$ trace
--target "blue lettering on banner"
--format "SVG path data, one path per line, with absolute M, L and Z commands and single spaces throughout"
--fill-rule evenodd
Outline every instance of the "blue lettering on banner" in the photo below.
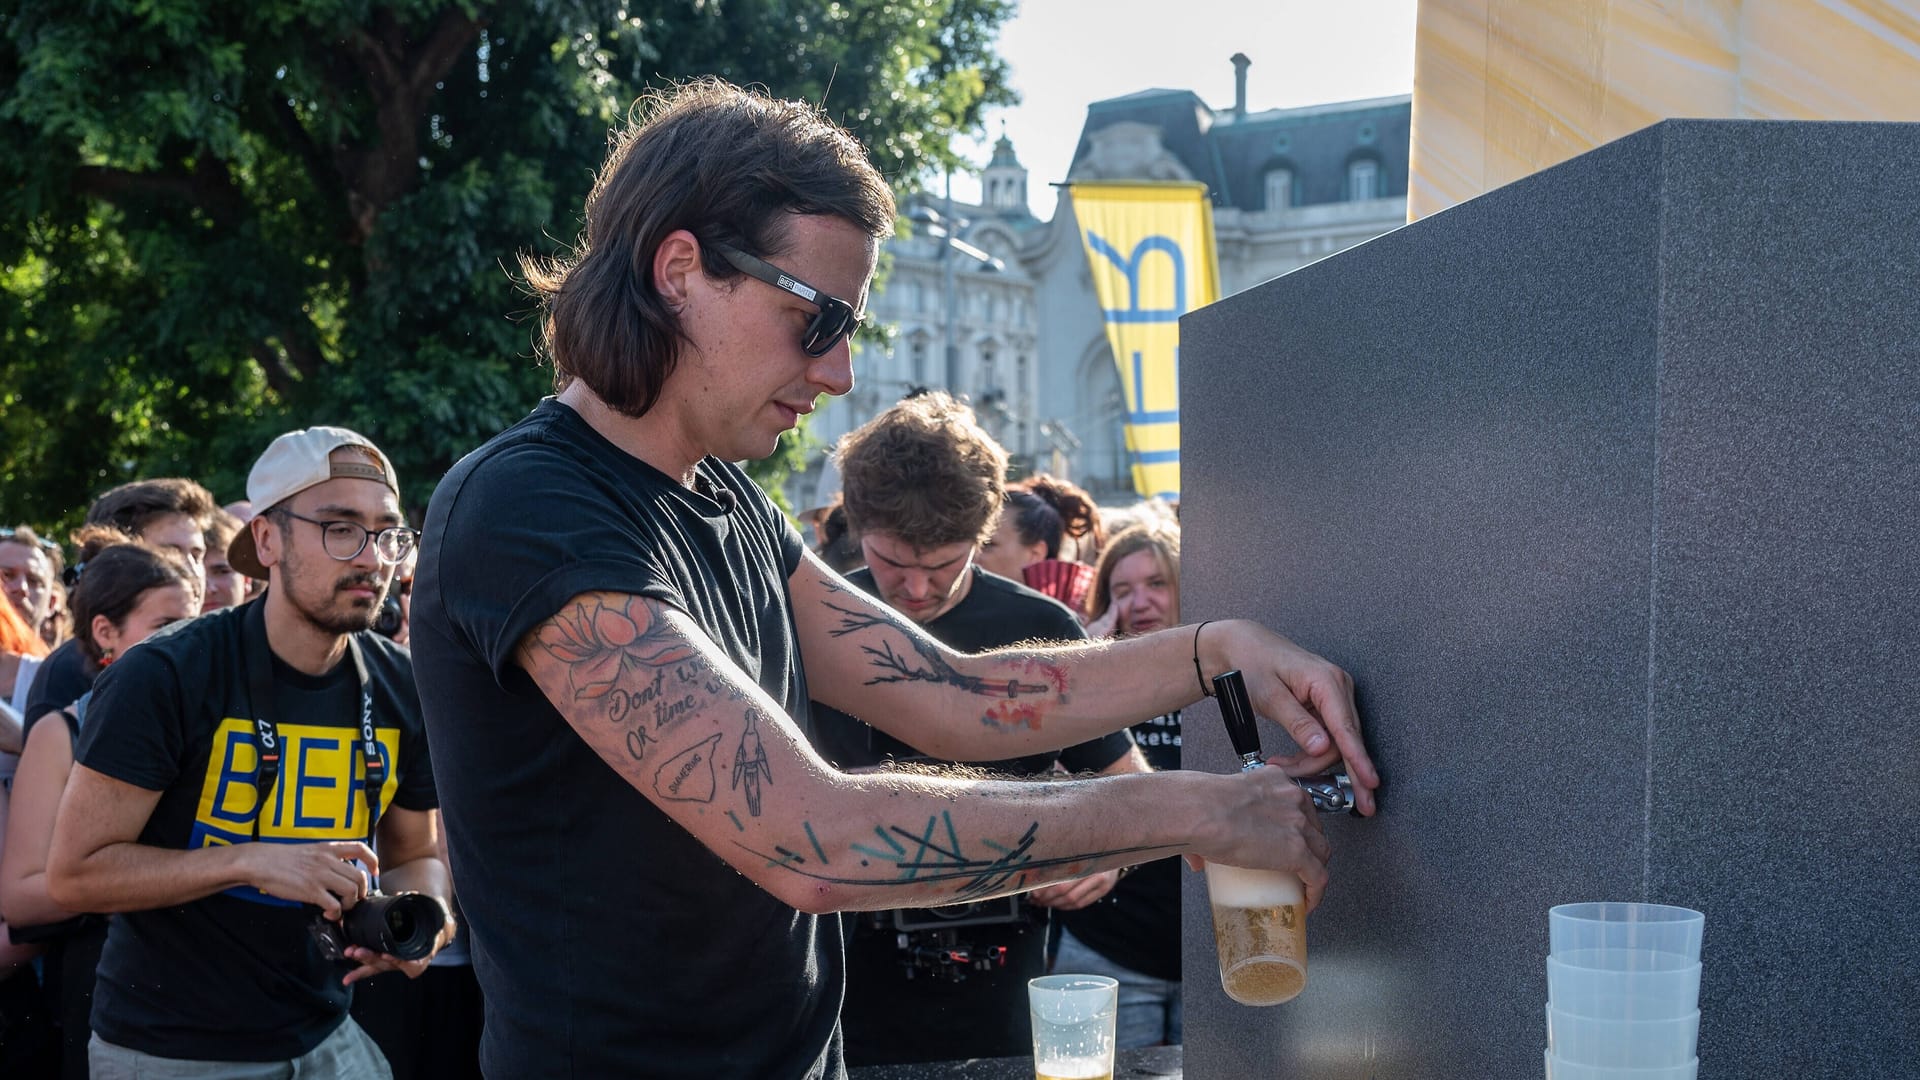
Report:
M 1142 352 L 1135 350 L 1131 355 L 1133 377 L 1132 384 L 1132 400 L 1128 402 L 1128 422 L 1134 424 L 1177 423 L 1180 415 L 1177 409 L 1171 410 L 1149 411 L 1144 408 L 1144 365 Z M 1175 382 L 1178 383 L 1178 349 L 1175 353 Z
M 1088 246 L 1112 263 L 1128 281 L 1129 305 L 1126 309 L 1104 309 L 1106 320 L 1116 323 L 1153 323 L 1176 322 L 1186 311 L 1186 282 L 1183 252 L 1171 238 L 1161 235 L 1148 236 L 1140 241 L 1129 256 L 1122 257 L 1114 247 L 1091 230 L 1087 230 Z M 1174 306 L 1166 309 L 1141 309 L 1140 304 L 1140 268 L 1145 255 L 1152 251 L 1164 251 L 1173 262 Z

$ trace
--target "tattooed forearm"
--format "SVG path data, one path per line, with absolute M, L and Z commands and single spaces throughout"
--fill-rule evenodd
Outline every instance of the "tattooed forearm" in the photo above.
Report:
M 914 655 L 904 655 L 896 651 L 891 641 L 883 641 L 877 646 L 863 645 L 862 650 L 870 659 L 870 665 L 885 673 L 867 679 L 867 685 L 901 682 L 922 682 L 951 686 L 970 694 L 1016 700 L 1020 698 L 1052 694 L 1065 698 L 1065 677 L 1058 665 L 1040 665 L 1047 681 L 1022 681 L 1016 674 L 1002 680 L 964 674 L 953 667 L 930 640 L 911 634 L 905 634 Z M 889 619 L 878 614 L 829 603 L 827 607 L 841 614 L 840 626 L 829 633 L 837 638 L 875 627 L 898 631 Z M 989 713 L 987 720 L 994 720 L 997 713 Z M 1032 718 L 1034 727 L 1038 726 L 1036 713 Z
M 824 883 L 863 886 L 951 885 L 954 900 L 972 900 L 1027 888 L 1053 876 L 1072 876 L 1098 862 L 1136 862 L 1171 852 L 1172 848 L 1141 846 L 1043 856 L 1034 853 L 1040 823 L 1032 821 L 1019 836 L 1004 842 L 982 837 L 970 849 L 963 844 L 950 812 L 942 812 L 917 829 L 894 825 L 874 827 L 874 842 L 849 843 L 837 863 L 827 857 L 809 822 L 803 823 L 814 857 L 776 846 L 771 856 L 736 840 L 737 845 L 774 867 Z M 1061 869 L 1062 875 L 1046 875 L 1045 871 Z
M 722 737 L 716 734 L 670 758 L 657 769 L 654 775 L 654 788 L 656 795 L 665 800 L 711 803 L 715 797 L 716 785 L 714 762 L 715 750 Z
M 772 773 L 767 754 L 761 741 L 756 722 L 757 716 L 755 709 L 746 712 L 746 725 L 735 752 L 731 789 L 738 790 L 744 785 L 750 815 L 757 818 L 761 813 L 762 801 L 761 784 L 772 784 Z

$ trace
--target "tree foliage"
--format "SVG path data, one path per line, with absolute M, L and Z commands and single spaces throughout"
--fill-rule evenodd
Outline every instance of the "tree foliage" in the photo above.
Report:
M 341 423 L 371 435 L 393 458 L 416 508 L 451 462 L 523 414 L 551 380 L 531 349 L 530 301 L 511 276 L 517 252 L 553 253 L 578 233 L 582 202 L 612 129 L 644 90 L 702 72 L 820 103 L 867 144 L 879 168 L 905 190 L 951 161 L 950 138 L 979 130 L 983 109 L 1013 100 L 992 42 L 1012 0 L 282 0 L 211 4 L 198 0 L 18 0 L 0 29 L 0 375 L 0 520 L 71 521 L 100 489 L 142 475 L 193 475 L 223 499 L 242 497 L 246 469 L 272 433 L 311 423 Z M 790 451 L 764 467 L 775 475 L 796 459 Z

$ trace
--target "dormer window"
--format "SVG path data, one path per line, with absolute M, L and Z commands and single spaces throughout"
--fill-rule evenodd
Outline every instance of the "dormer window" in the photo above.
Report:
M 1380 172 L 1378 163 L 1370 159 L 1362 158 L 1350 163 L 1348 167 L 1348 190 L 1349 198 L 1354 201 L 1370 200 L 1381 197 Z
M 1269 210 L 1284 209 L 1293 206 L 1293 172 L 1290 168 L 1279 167 L 1270 169 L 1265 175 L 1265 207 Z

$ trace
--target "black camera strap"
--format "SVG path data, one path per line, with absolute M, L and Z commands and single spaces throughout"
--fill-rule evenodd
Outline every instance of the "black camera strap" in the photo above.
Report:
M 258 764 L 256 783 L 258 795 L 252 835 L 258 841 L 260 824 L 281 770 L 282 742 L 270 711 L 273 700 L 272 654 L 266 631 L 264 608 L 268 598 L 264 596 L 250 603 L 245 619 L 245 652 L 249 678 L 249 704 L 255 729 Z M 380 810 L 380 794 L 386 778 L 387 764 L 377 740 L 372 713 L 372 684 L 359 641 L 349 634 L 347 644 L 358 680 L 360 692 L 357 743 L 364 764 L 362 787 L 368 810 L 367 846 L 373 847 Z

